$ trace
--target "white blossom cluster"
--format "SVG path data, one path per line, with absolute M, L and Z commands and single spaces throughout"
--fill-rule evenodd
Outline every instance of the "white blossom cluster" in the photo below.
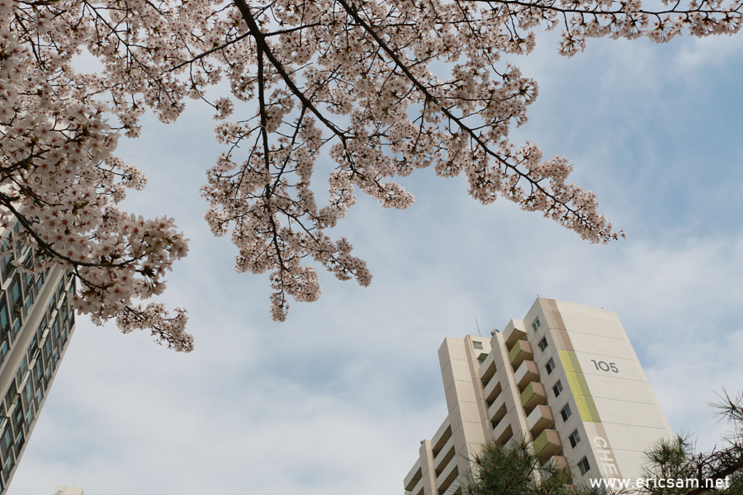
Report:
M 69 66 L 70 59 L 78 50 L 75 42 L 57 43 L 51 33 L 63 40 L 74 32 L 72 24 L 66 25 L 66 35 L 58 35 L 52 11 L 38 8 L 23 10 L 23 4 L 0 2 L 0 187 L 0 224 L 7 233 L 17 232 L 11 242 L 3 242 L 3 255 L 12 254 L 17 261 L 29 246 L 35 254 L 31 270 L 39 270 L 52 265 L 61 265 L 72 272 L 81 282 L 72 301 L 78 312 L 89 314 L 98 325 L 114 317 L 124 333 L 136 328 L 148 328 L 158 340 L 179 351 L 191 351 L 193 338 L 185 332 L 185 313 L 178 308 L 173 318 L 158 304 L 141 305 L 134 301 L 162 293 L 166 286 L 162 279 L 174 260 L 186 255 L 188 242 L 175 229 L 172 219 L 147 220 L 118 210 L 114 205 L 124 199 L 127 188 L 142 189 L 147 182 L 140 171 L 112 155 L 119 134 L 106 123 L 107 106 L 93 98 L 95 81 L 78 80 Z
M 141 115 L 150 107 L 164 123 L 176 120 L 188 98 L 206 100 L 206 89 L 226 78 L 231 92 L 214 100 L 217 139 L 228 148 L 210 171 L 202 193 L 210 205 L 206 218 L 216 236 L 229 233 L 237 249 L 236 270 L 270 274 L 272 317 L 284 320 L 289 296 L 299 301 L 315 301 L 321 292 L 312 259 L 339 277 L 368 285 L 372 275 L 346 239 L 333 240 L 326 234 L 355 202 L 357 189 L 378 200 L 383 207 L 408 208 L 415 199 L 393 179 L 430 166 L 440 177 L 466 176 L 472 197 L 487 204 L 502 196 L 530 211 L 539 211 L 591 242 L 607 242 L 620 236 L 597 210 L 596 195 L 567 181 L 572 166 L 562 157 L 545 160 L 536 144 L 515 145 L 508 140 L 508 127 L 526 122 L 526 108 L 537 97 L 536 83 L 500 60 L 501 54 L 531 52 L 537 27 L 563 28 L 560 52 L 571 56 L 583 48 L 588 37 L 635 38 L 642 35 L 661 43 L 684 31 L 697 36 L 737 32 L 741 25 L 741 1 L 713 0 L 667 1 L 659 12 L 644 10 L 639 0 L 111 0 L 0 0 L 0 120 L 4 222 L 22 218 L 26 241 L 43 253 L 41 263 L 66 263 L 83 282 L 76 305 L 100 321 L 116 316 L 122 328 L 153 328 L 173 346 L 187 348 L 192 344 L 183 331 L 183 312 L 170 319 L 161 306 L 133 307 L 132 298 L 143 299 L 162 291 L 161 273 L 186 252 L 185 242 L 169 220 L 144 221 L 115 210 L 127 187 L 143 187 L 141 173 L 112 156 L 119 131 L 137 137 Z M 319 206 L 311 187 L 317 161 L 328 157 L 336 167 L 328 178 L 328 201 Z M 70 63 L 74 56 L 86 52 L 97 58 L 104 68 L 97 74 L 77 74 Z M 254 102 L 255 113 L 229 122 L 238 102 Z M 108 127 L 105 115 L 114 114 L 119 127 Z

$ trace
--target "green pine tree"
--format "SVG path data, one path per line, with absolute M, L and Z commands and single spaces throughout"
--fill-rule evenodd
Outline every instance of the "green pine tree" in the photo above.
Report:
M 578 493 L 588 493 L 572 486 L 572 477 L 569 469 L 557 467 L 552 461 L 542 465 L 530 445 L 525 442 L 513 441 L 506 445 L 496 444 L 487 444 L 481 452 L 472 459 L 472 470 L 467 476 L 462 488 L 464 495 L 574 495 Z
M 720 402 L 710 404 L 717 410 L 717 414 L 728 421 L 732 427 L 730 432 L 724 439 L 726 447 L 707 453 L 694 454 L 694 448 L 688 437 L 680 436 L 670 441 L 662 441 L 646 453 L 649 463 L 644 472 L 644 477 L 657 479 L 696 480 L 694 485 L 667 487 L 650 486 L 641 491 L 641 495 L 743 495 L 743 392 L 733 399 L 723 390 Z M 708 480 L 712 480 L 712 486 L 708 486 Z

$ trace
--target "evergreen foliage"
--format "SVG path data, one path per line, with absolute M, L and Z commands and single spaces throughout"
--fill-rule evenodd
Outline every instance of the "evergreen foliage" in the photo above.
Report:
M 679 436 L 670 441 L 662 441 L 646 453 L 649 463 L 644 473 L 645 477 L 656 479 L 670 479 L 697 480 L 693 485 L 668 487 L 650 486 L 640 492 L 644 495 L 700 495 L 704 493 L 719 495 L 743 495 L 743 392 L 733 398 L 723 391 L 720 402 L 710 404 L 721 418 L 730 422 L 731 430 L 724 439 L 725 445 L 722 449 L 715 449 L 711 452 L 694 454 L 694 446 L 688 437 Z M 715 486 L 708 486 L 708 480 L 712 480 Z
M 480 453 L 474 457 L 472 471 L 467 475 L 467 485 L 462 487 L 464 495 L 560 495 L 575 494 L 581 492 L 572 486 L 572 477 L 568 467 L 560 468 L 552 460 L 543 466 L 529 443 L 514 441 L 505 445 L 499 444 L 487 444 Z

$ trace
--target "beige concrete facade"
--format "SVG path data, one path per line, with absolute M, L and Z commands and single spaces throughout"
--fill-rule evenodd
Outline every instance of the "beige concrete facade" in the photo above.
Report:
M 36 274 L 18 268 L 12 261 L 31 267 L 33 253 L 27 248 L 16 261 L 10 255 L 0 257 L 0 495 L 5 495 L 32 432 L 74 328 L 74 315 L 68 300 L 74 293 L 74 282 L 68 273 L 59 268 L 48 269 Z M 0 244 L 7 245 L 17 232 L 7 229 L 0 233 Z
M 523 320 L 512 319 L 502 332 L 492 331 L 492 338 L 468 336 L 463 339 L 447 338 L 438 351 L 448 410 L 447 418 L 431 440 L 422 441 L 418 460 L 404 480 L 406 495 L 461 495 L 460 482 L 469 469 L 469 460 L 488 442 L 506 443 L 512 439 L 524 439 L 532 444 L 540 459 L 570 465 L 576 484 L 588 484 L 590 479 L 640 477 L 644 451 L 660 438 L 671 438 L 673 434 L 617 315 L 613 312 L 572 303 L 538 298 Z
M 78 487 L 56 486 L 55 490 L 54 495 L 84 495 L 83 489 Z

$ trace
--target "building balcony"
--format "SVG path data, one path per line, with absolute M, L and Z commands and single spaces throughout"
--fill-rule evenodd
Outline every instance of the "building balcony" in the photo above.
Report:
M 422 478 L 421 462 L 420 458 L 419 458 L 404 480 L 405 490 L 411 493 Z
M 491 422 L 499 422 L 506 414 L 507 410 L 505 402 L 505 394 L 500 394 L 495 400 L 492 405 L 488 409 L 488 416 Z
M 515 374 L 515 380 L 520 391 L 523 391 L 529 383 L 537 380 L 540 376 L 536 362 L 532 360 L 524 360 L 516 371 Z
M 546 429 L 534 440 L 534 448 L 535 452 L 540 459 L 546 459 L 556 454 L 562 450 L 562 444 L 558 433 L 556 430 Z
M 455 455 L 454 441 L 453 437 L 449 437 L 448 441 L 444 446 L 439 452 L 439 454 L 435 457 L 434 462 L 436 476 L 438 476 L 445 470 L 449 463 Z
M 481 380 L 485 382 L 489 382 L 496 373 L 496 367 L 494 361 L 494 354 L 492 351 L 484 360 L 480 365 L 479 371 Z
M 447 417 L 434 435 L 431 440 L 432 448 L 432 452 L 435 458 L 438 455 L 447 442 L 451 436 L 452 432 L 449 418 Z
M 510 422 L 507 418 L 503 418 L 494 429 L 493 435 L 493 439 L 499 444 L 504 445 L 508 442 L 513 435 L 512 428 Z
M 443 493 L 439 495 L 462 495 L 462 488 L 460 484 L 458 483 L 454 483 Z
M 555 467 L 559 469 L 565 469 L 569 467 L 568 461 L 566 457 L 564 456 L 563 456 L 556 455 L 551 458 L 554 463 Z
M 507 349 L 511 349 L 514 344 L 518 341 L 524 339 L 526 336 L 526 330 L 522 320 L 518 320 L 512 319 L 507 326 L 503 333 L 505 342 Z
M 524 390 L 521 394 L 521 403 L 528 415 L 537 405 L 543 404 L 547 401 L 547 397 L 545 388 L 543 384 L 538 382 L 531 382 Z
M 552 427 L 554 425 L 555 421 L 550 407 L 546 405 L 537 405 L 527 418 L 527 425 L 533 437 L 536 438 L 544 429 Z
M 500 382 L 497 377 L 493 377 L 490 382 L 486 385 L 484 389 L 483 394 L 485 398 L 488 402 L 492 402 L 501 394 L 502 388 Z
M 509 352 L 509 359 L 515 371 L 521 363 L 525 360 L 531 360 L 533 357 L 533 353 L 532 348 L 529 342 L 525 340 L 518 340 Z
M 445 468 L 437 477 L 436 483 L 437 487 L 438 493 L 442 493 L 446 491 L 452 484 L 457 478 L 459 474 L 457 462 L 450 462 Z

